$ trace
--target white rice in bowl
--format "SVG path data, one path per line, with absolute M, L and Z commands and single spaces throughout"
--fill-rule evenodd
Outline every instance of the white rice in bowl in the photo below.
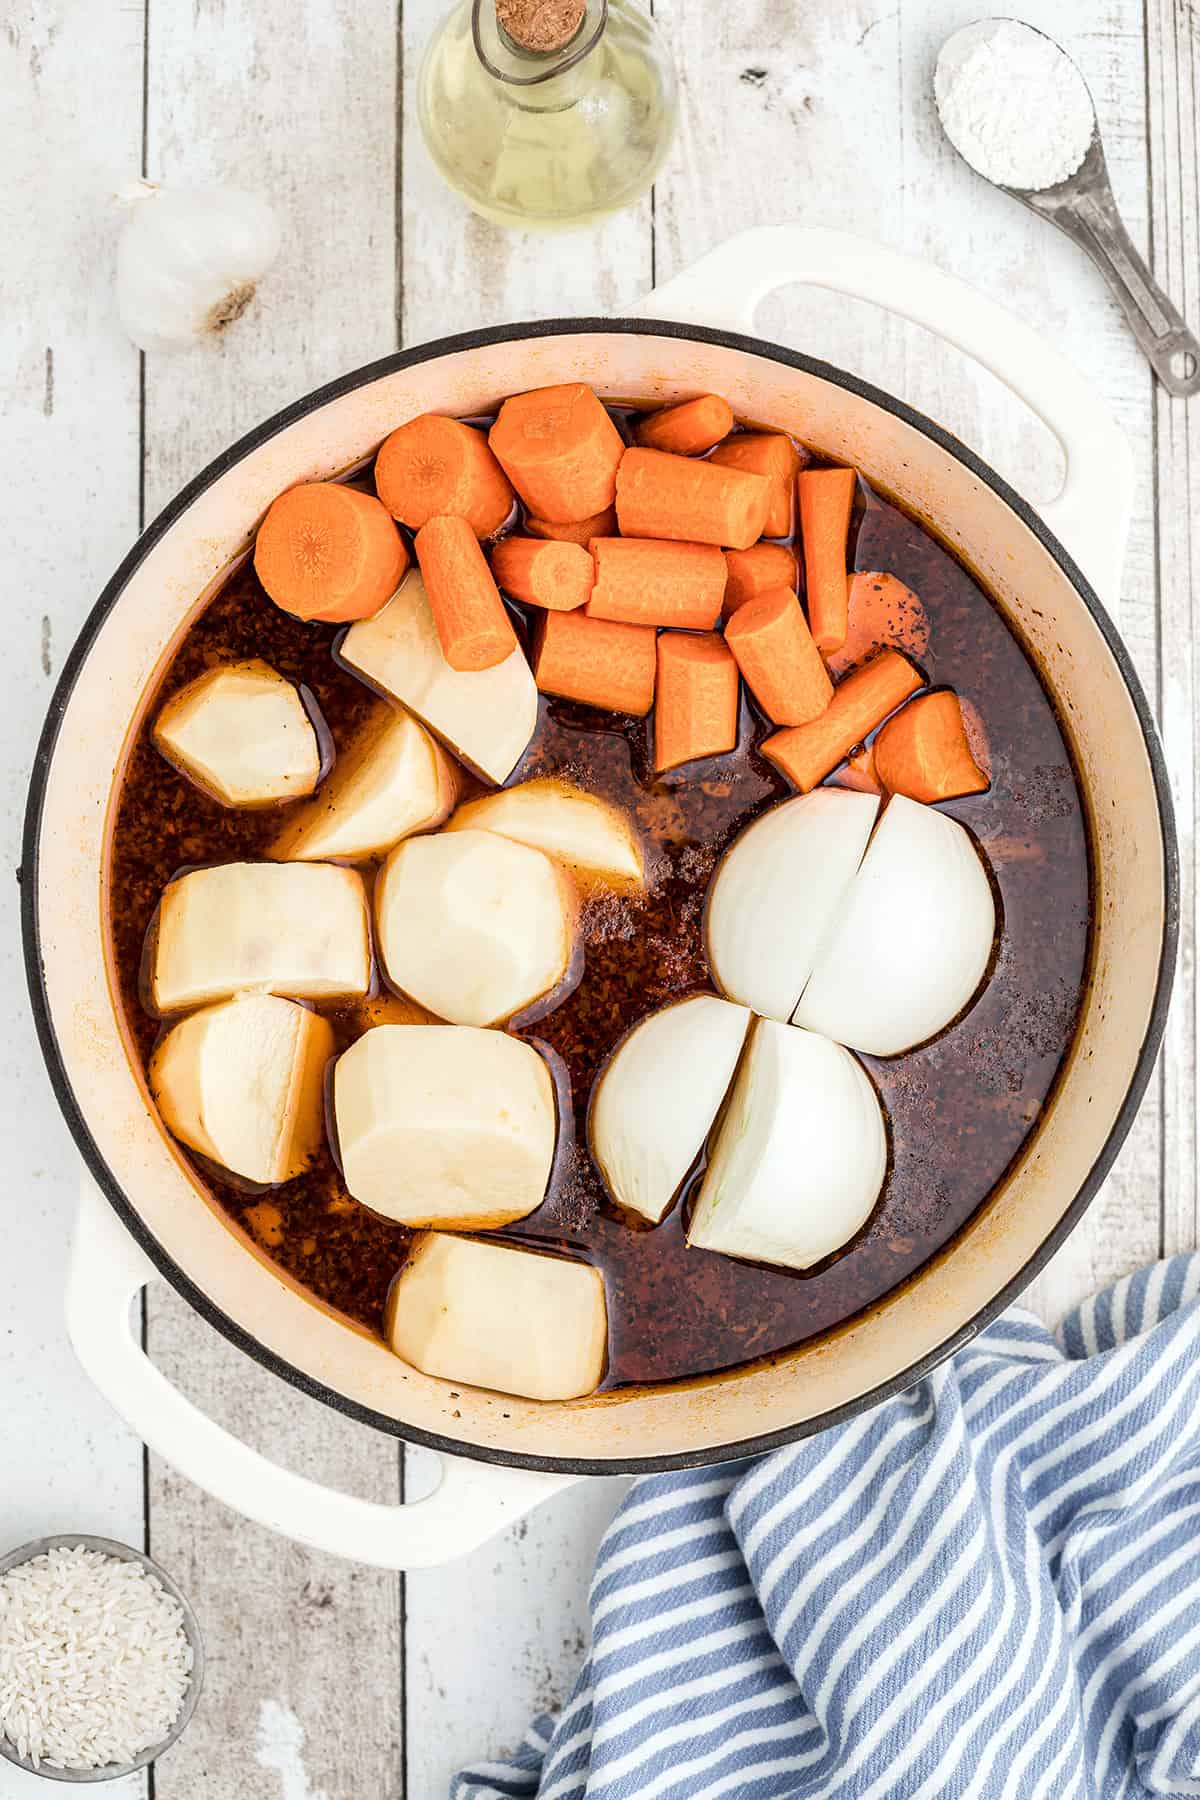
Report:
M 179 1603 L 139 1561 L 124 1561 L 81 1545 L 52 1548 L 0 1575 L 0 1732 L 32 1765 L 79 1771 L 131 1763 L 145 1749 L 163 1742 L 177 1720 L 191 1680 L 192 1656 Z

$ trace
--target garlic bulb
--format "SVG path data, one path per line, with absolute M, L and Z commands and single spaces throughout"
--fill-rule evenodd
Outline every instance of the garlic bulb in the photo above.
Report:
M 142 180 L 119 196 L 133 208 L 120 236 L 117 259 L 117 307 L 122 324 L 134 343 L 144 350 L 183 347 L 221 331 L 243 314 L 255 295 L 257 283 L 280 250 L 280 231 L 272 210 L 258 197 L 229 188 L 172 189 Z

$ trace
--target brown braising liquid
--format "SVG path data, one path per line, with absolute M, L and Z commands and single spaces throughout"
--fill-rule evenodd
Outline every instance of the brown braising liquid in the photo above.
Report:
M 643 898 L 597 897 L 583 909 L 585 972 L 576 990 L 553 1012 L 520 1032 L 561 1056 L 572 1087 L 574 1120 L 562 1119 L 556 1171 L 543 1206 L 501 1235 L 587 1257 L 605 1271 L 610 1324 L 608 1386 L 700 1376 L 783 1350 L 843 1322 L 909 1277 L 960 1229 L 1004 1175 L 1031 1134 L 1072 1040 L 1087 970 L 1090 913 L 1088 845 L 1084 812 L 1063 734 L 1034 666 L 987 596 L 963 566 L 919 524 L 863 486 L 853 534 L 854 568 L 890 570 L 922 598 L 932 629 L 922 666 L 931 683 L 951 685 L 984 721 L 991 759 L 991 790 L 946 806 L 980 842 L 999 898 L 1000 936 L 991 979 L 967 1014 L 926 1047 L 892 1060 L 864 1058 L 888 1116 L 892 1160 L 884 1196 L 866 1228 L 840 1256 L 807 1275 L 753 1266 L 684 1245 L 688 1193 L 657 1229 L 631 1224 L 615 1212 L 586 1150 L 586 1111 L 593 1079 L 623 1031 L 671 998 L 711 987 L 703 947 L 704 896 L 718 858 L 746 822 L 791 789 L 754 748 L 771 729 L 746 701 L 737 751 L 654 778 L 647 722 L 620 719 L 568 703 L 543 700 L 538 731 L 511 781 L 557 773 L 631 811 L 647 845 L 651 886 Z M 341 628 L 299 622 L 270 603 L 248 564 L 229 581 L 184 639 L 132 751 L 116 818 L 111 865 L 111 932 L 123 1006 L 135 1051 L 145 1062 L 161 1029 L 139 1001 L 139 971 L 146 933 L 164 885 L 186 866 L 260 856 L 280 826 L 278 810 L 235 812 L 211 801 L 155 751 L 149 731 L 161 701 L 213 663 L 259 656 L 312 693 L 340 749 L 373 702 L 371 694 L 332 655 Z M 327 1149 L 304 1176 L 259 1195 L 190 1157 L 202 1185 L 281 1267 L 324 1302 L 376 1333 L 411 1234 L 351 1201 Z M 342 1048 L 365 1026 L 361 1009 L 332 1013 Z M 894 920 L 896 960 L 905 957 L 904 918 Z

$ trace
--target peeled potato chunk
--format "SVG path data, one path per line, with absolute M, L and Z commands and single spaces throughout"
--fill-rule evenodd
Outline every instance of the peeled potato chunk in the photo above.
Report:
M 576 902 L 570 879 L 545 853 L 486 831 L 467 830 L 405 840 L 388 856 L 374 890 L 379 951 L 390 982 L 439 1017 L 461 1025 L 491 1026 L 509 1019 L 558 986 L 567 971 L 573 948 Z
M 449 816 L 458 788 L 453 765 L 441 747 L 412 716 L 382 703 L 338 760 L 313 802 L 293 813 L 271 852 L 276 857 L 302 861 L 357 860 L 380 855 L 409 834 L 438 826 Z
M 246 808 L 312 794 L 320 777 L 321 757 L 315 730 L 296 687 L 262 660 L 251 660 L 207 671 L 170 698 L 158 716 L 153 729 L 154 742 L 165 758 L 226 806 Z
M 886 1128 L 877 1095 L 861 1066 L 844 1047 L 816 1034 L 769 1020 L 755 1023 L 731 1096 L 715 1135 L 688 1234 L 688 1244 L 738 1258 L 798 1269 L 809 1268 L 843 1246 L 867 1222 L 882 1188 L 887 1166 Z
M 456 1383 L 544 1401 L 571 1400 L 594 1392 L 604 1374 L 607 1345 L 607 1319 L 603 1281 L 599 1271 L 590 1265 L 513 1247 L 432 1233 L 422 1240 L 393 1283 L 388 1310 L 388 1340 L 396 1355 L 425 1373 Z
M 423 581 L 414 570 L 386 607 L 372 618 L 353 625 L 342 642 L 340 653 L 344 663 L 418 716 L 454 752 L 497 786 L 508 779 L 531 739 L 537 722 L 538 694 L 524 653 L 519 647 L 493 668 L 475 672 L 454 671 L 443 655 Z
M 241 1177 L 263 1183 L 283 1182 L 301 1173 L 320 1143 L 324 1124 L 323 1074 L 336 1046 L 331 1025 L 318 1014 L 290 1000 L 261 994 L 238 997 L 200 1010 L 172 1027 L 156 1048 L 150 1063 L 150 1085 L 162 1117 L 173 1134 L 193 1149 Z
M 460 806 L 447 829 L 454 831 L 470 828 L 489 831 L 541 850 L 567 866 L 583 885 L 599 884 L 630 892 L 644 885 L 644 866 L 640 846 L 629 820 L 615 807 L 561 779 L 540 777 Z
M 334 1106 L 341 1161 L 349 1193 L 366 1206 L 403 1224 L 489 1229 L 523 1218 L 542 1203 L 551 1171 L 557 1132 L 554 1086 L 545 1061 L 532 1046 L 508 1034 L 469 1027 L 398 1024 L 369 1029 L 339 1060 L 334 1074 Z
M 192 871 L 168 885 L 160 904 L 151 980 L 152 1003 L 161 1014 L 188 1008 L 250 990 L 312 1000 L 362 997 L 370 989 L 371 961 L 366 893 L 361 876 L 353 870 L 328 864 L 235 862 Z
M 588 1121 L 589 1147 L 615 1202 L 655 1224 L 662 1219 L 696 1159 L 733 1078 L 751 1018 L 748 1009 L 704 993 L 670 1004 L 640 1021 L 621 1041 L 593 1088 Z

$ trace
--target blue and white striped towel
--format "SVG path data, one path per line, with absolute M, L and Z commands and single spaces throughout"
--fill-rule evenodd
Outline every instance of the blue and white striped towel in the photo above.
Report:
M 539 1720 L 511 1762 L 477 1764 L 454 1782 L 453 1799 L 628 1800 L 944 1800 L 1097 1800 L 1139 1794 L 1200 1795 L 1200 1256 L 1173 1258 L 1118 1284 L 1068 1318 L 1054 1336 L 1024 1311 L 1012 1311 L 926 1381 L 860 1419 L 758 1461 L 648 1478 L 635 1484 L 602 1543 L 591 1592 L 593 1648 L 561 1717 Z

